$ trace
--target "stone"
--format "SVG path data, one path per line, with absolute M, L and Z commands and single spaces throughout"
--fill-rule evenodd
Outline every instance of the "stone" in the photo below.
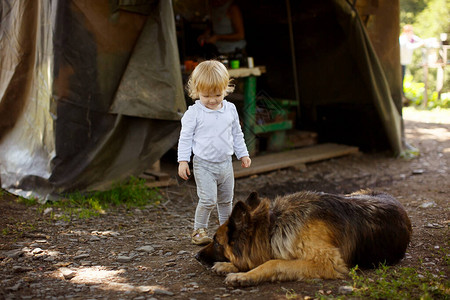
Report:
M 59 262 L 53 265 L 55 266 L 53 267 L 57 268 L 62 267 L 66 267 L 72 264 L 72 262 Z
M 17 273 L 19 273 L 28 272 L 34 270 L 30 267 L 18 266 L 13 266 L 13 271 Z
M 420 205 L 420 208 L 426 208 L 435 207 L 437 206 L 436 202 L 432 201 L 427 201 L 429 202 L 426 202 Z
M 116 237 L 120 235 L 120 233 L 113 231 L 94 231 L 90 233 L 93 234 L 104 236 L 109 236 Z
M 130 262 L 130 261 L 134 258 L 130 256 L 120 255 L 117 257 L 117 261 L 121 262 L 122 263 Z
M 53 208 L 49 207 L 45 209 L 43 213 L 44 216 L 52 212 L 53 210 Z
M 162 295 L 173 296 L 174 294 L 175 293 L 166 290 L 160 289 L 156 289 L 153 291 L 155 295 Z
M 445 227 L 441 225 L 436 223 L 429 223 L 424 226 L 424 227 L 429 228 L 434 228 L 438 229 L 443 228 Z
M 64 279 L 69 280 L 75 277 L 76 276 L 76 272 L 68 268 L 64 267 L 60 268 L 57 270 L 63 275 Z
M 150 292 L 152 288 L 151 286 L 138 286 L 136 289 L 140 292 L 145 293 Z
M 55 257 L 50 256 L 46 258 L 45 257 L 44 261 L 53 262 L 56 260 Z
M 338 290 L 338 293 L 341 294 L 348 294 L 352 293 L 354 289 L 353 288 L 352 286 L 340 286 Z
M 24 251 L 20 249 L 15 249 L 17 250 L 13 250 L 5 252 L 4 255 L 9 258 L 13 258 L 14 259 L 19 257 L 23 255 L 24 253 Z
M 153 252 L 155 250 L 154 247 L 153 247 L 149 245 L 145 245 L 147 246 L 143 246 L 136 249 L 136 251 L 145 252 Z
M 34 249 L 30 252 L 34 255 L 36 255 L 42 253 L 44 250 L 40 248 L 36 248 Z
M 75 259 L 80 259 L 89 257 L 90 255 L 86 253 L 82 254 L 80 254 L 72 258 Z
M 18 283 L 11 287 L 7 288 L 8 291 L 12 291 L 15 292 L 19 290 L 22 285 L 22 282 L 19 281 Z

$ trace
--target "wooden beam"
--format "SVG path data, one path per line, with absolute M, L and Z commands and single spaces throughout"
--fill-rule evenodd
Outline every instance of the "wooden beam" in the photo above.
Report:
M 328 143 L 293 150 L 258 156 L 252 158 L 252 164 L 250 168 L 242 168 L 240 160 L 233 162 L 233 165 L 235 178 L 244 177 L 290 167 L 302 164 L 324 160 L 356 153 L 359 151 L 357 147 Z

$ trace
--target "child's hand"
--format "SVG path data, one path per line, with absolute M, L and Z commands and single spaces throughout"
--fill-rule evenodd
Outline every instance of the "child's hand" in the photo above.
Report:
M 189 176 L 191 175 L 188 162 L 184 161 L 181 161 L 180 163 L 179 161 L 178 174 L 182 179 L 187 180 L 188 180 Z
M 213 36 L 209 36 L 206 40 L 206 43 L 213 44 L 215 44 L 218 40 L 218 36 L 216 35 L 211 35 Z
M 250 167 L 251 163 L 251 159 L 247 156 L 245 156 L 241 158 L 241 165 L 243 168 L 247 168 Z

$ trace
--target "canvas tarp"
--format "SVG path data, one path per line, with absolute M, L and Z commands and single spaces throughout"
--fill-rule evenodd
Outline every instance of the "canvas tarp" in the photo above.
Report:
M 90 0 L 54 1 L 40 0 L 30 1 L 2 0 L 0 6 L 1 23 L 0 28 L 0 170 L 2 188 L 20 196 L 47 199 L 72 190 L 90 190 L 108 188 L 111 183 L 132 175 L 136 175 L 148 168 L 175 144 L 179 133 L 179 121 L 186 108 L 180 71 L 173 13 L 171 1 L 144 0 L 126 1 Z
M 114 0 L 26 1 L 2 0 L 0 8 L 1 19 L 0 72 L 0 172 L 2 188 L 19 195 L 47 199 L 64 192 L 76 190 L 82 191 L 108 188 L 112 182 L 141 173 L 175 144 L 179 133 L 179 121 L 186 108 L 183 92 L 176 32 L 171 1 L 153 0 Z M 401 105 L 395 104 L 390 91 L 398 83 L 388 82 L 362 22 L 350 1 L 340 0 L 300 1 L 275 1 L 241 0 L 246 29 L 247 49 L 258 63 L 266 64 L 267 73 L 259 78 L 258 87 L 271 97 L 298 100 L 297 127 L 318 130 L 321 140 L 374 148 L 387 145 L 395 153 L 401 153 Z M 293 38 L 289 37 L 286 3 L 291 5 Z M 271 39 L 261 38 L 261 31 Z M 298 88 L 298 99 L 292 92 Z M 299 78 L 291 75 L 294 68 Z
M 348 39 L 351 43 L 348 48 L 358 65 L 362 80 L 370 92 L 368 98 L 372 100 L 386 136 L 390 145 L 391 150 L 398 155 L 402 152 L 402 124 L 401 113 L 395 104 L 391 94 L 389 85 L 386 79 L 385 73 L 370 40 L 362 22 L 355 8 L 349 5 L 347 1 L 340 0 L 336 2 L 339 23 L 347 34 Z
M 264 1 L 257 6 L 258 0 L 244 0 L 240 2 L 245 27 L 248 53 L 254 58 L 255 64 L 263 64 L 267 72 L 258 78 L 258 92 L 263 98 L 296 100 L 297 107 L 295 123 L 297 129 L 314 131 L 318 134 L 319 142 L 331 142 L 357 146 L 363 151 L 381 151 L 390 150 L 398 155 L 402 150 L 401 85 L 398 43 L 398 19 L 392 18 L 382 25 L 389 30 L 379 33 L 383 38 L 382 42 L 376 41 L 378 48 L 393 50 L 389 53 L 389 64 L 392 60 L 392 66 L 379 59 L 377 53 L 353 1 L 333 0 Z M 379 17 L 387 12 L 395 11 L 395 1 L 378 1 L 377 15 L 370 18 L 369 27 L 384 18 Z

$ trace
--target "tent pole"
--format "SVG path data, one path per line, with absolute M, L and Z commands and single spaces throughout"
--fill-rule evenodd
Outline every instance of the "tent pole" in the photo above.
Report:
M 295 48 L 293 30 L 292 19 L 290 3 L 290 0 L 286 0 L 286 5 L 288 20 L 289 30 L 290 42 L 291 54 L 293 66 L 294 87 L 297 106 L 297 108 L 296 119 L 299 120 L 301 114 L 300 107 L 300 100 L 298 82 L 297 65 L 296 63 Z M 300 122 L 296 122 L 297 124 Z

